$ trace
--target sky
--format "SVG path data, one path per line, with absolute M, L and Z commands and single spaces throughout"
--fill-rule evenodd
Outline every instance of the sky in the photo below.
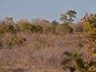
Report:
M 65 13 L 68 10 L 75 10 L 77 13 L 76 18 L 77 16 L 76 20 L 79 21 L 79 19 L 83 17 L 84 14 L 85 16 L 85 12 L 92 13 L 96 13 L 96 0 L 0 0 L 0 19 L 7 17 L 13 17 L 14 21 L 18 21 L 20 19 L 27 19 L 31 20 L 33 19 L 40 18 L 45 19 L 51 21 L 55 20 L 59 21 L 60 15 L 61 13 Z

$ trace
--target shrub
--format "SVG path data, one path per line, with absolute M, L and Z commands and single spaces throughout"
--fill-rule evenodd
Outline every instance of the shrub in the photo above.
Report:
M 73 29 L 67 24 L 61 24 L 57 26 L 56 29 L 56 33 L 64 35 L 62 34 L 71 33 L 73 32 Z
M 16 42 L 18 45 L 22 45 L 26 40 L 25 38 L 20 36 L 20 38 L 19 36 L 16 40 Z
M 49 34 L 55 34 L 55 28 L 52 26 L 48 26 L 50 27 L 44 27 L 44 33 Z
M 81 72 L 86 72 L 84 71 L 85 69 L 84 62 L 82 58 L 81 59 L 81 55 L 80 55 L 75 51 L 71 51 L 73 52 L 64 52 L 65 57 L 63 61 L 61 63 L 64 67 L 64 69 L 69 69 L 70 71 L 71 72 L 76 72 L 74 71 L 79 70 Z
M 84 30 L 86 39 L 85 41 L 86 43 L 86 48 L 88 49 L 86 49 L 88 53 L 89 54 L 90 54 L 92 55 L 88 58 L 92 58 L 92 62 L 91 60 L 87 62 L 86 67 L 86 72 L 96 72 L 96 14 L 87 14 L 81 19 L 82 21 Z
M 43 27 L 39 25 L 36 25 L 35 31 L 38 32 L 42 32 L 43 31 Z
M 94 48 L 95 52 L 96 50 L 96 15 L 95 14 L 91 14 L 89 15 L 88 13 L 87 16 L 86 14 L 82 20 L 83 25 L 85 33 L 85 35 L 87 38 L 86 43 L 87 41 L 87 47 L 90 49 Z
M 36 28 L 36 26 L 35 25 L 31 25 L 31 24 L 26 22 L 26 23 L 21 24 L 20 29 L 22 30 L 20 31 L 27 32 L 34 32 Z
M 46 29 L 50 32 L 48 33 L 56 34 L 56 27 L 57 27 L 59 23 L 55 20 L 53 22 L 52 20 L 50 27 L 49 27 Z
M 12 33 L 14 33 L 14 29 L 13 25 L 9 24 L 11 25 L 7 25 L 7 32 Z
M 6 40 L 6 43 L 9 48 L 13 47 L 11 46 L 14 45 L 15 42 L 13 38 L 10 38 Z
M 53 21 L 52 21 L 51 25 L 52 23 L 52 26 L 56 27 L 58 24 L 59 23 L 55 20 Z

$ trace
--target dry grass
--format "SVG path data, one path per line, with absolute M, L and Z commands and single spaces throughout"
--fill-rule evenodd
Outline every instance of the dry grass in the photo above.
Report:
M 1 49 L 0 48 L 0 72 L 64 72 L 64 70 L 63 70 L 61 65 L 60 64 L 63 58 L 63 53 L 66 51 L 70 51 L 75 50 L 80 52 L 81 48 L 78 44 L 83 42 L 82 35 L 83 34 L 68 34 L 63 36 L 50 34 L 40 34 L 18 33 L 16 35 L 10 34 L 7 33 L 2 39 L 3 45 Z M 15 38 L 21 36 L 23 36 L 26 40 L 27 41 L 23 43 L 23 44 L 19 46 L 16 44 L 13 45 L 11 49 L 7 47 L 6 40 L 10 38 Z M 5 66 L 1 66 L 2 65 L 7 65 Z

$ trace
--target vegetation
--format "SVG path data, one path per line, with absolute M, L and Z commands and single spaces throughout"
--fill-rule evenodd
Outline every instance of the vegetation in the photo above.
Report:
M 73 19 L 76 18 L 76 14 L 78 14 L 73 10 L 68 10 L 64 15 L 62 12 L 60 19 L 63 23 L 67 23 L 65 22 L 71 23 L 75 20 Z
M 13 38 L 10 38 L 6 40 L 6 43 L 9 48 L 12 48 L 12 44 L 13 46 L 14 44 L 15 43 Z
M 61 24 L 56 27 L 56 31 L 57 33 L 62 35 L 68 33 L 72 33 L 73 31 L 73 30 L 67 23 L 65 24 Z
M 5 20 L 0 22 L 0 54 L 5 56 L 7 57 L 0 56 L 0 65 L 3 65 L 2 63 L 6 63 L 4 65 L 8 65 L 13 66 L 14 64 L 16 68 L 17 67 L 15 71 L 22 71 L 22 72 L 26 70 L 22 68 L 32 69 L 33 68 L 35 67 L 42 68 L 43 65 L 46 69 L 48 65 L 50 68 L 58 69 L 58 70 L 62 68 L 63 71 L 70 72 L 96 72 L 96 14 L 90 14 L 86 13 L 86 14 L 81 20 L 81 21 L 75 24 L 72 24 L 75 18 L 77 13 L 73 10 L 68 10 L 65 14 L 61 14 L 60 21 L 61 19 L 62 23 L 60 23 L 55 20 L 51 22 L 50 22 L 46 20 L 37 19 L 32 21 L 32 22 L 25 20 L 21 20 L 15 23 L 14 21 L 13 23 L 13 18 L 11 17 L 6 17 Z M 33 67 L 33 65 L 37 65 L 35 66 Z M 1 69 L 2 66 L 0 68 Z M 35 70 L 34 72 L 36 72 Z M 62 72 L 61 70 L 60 72 Z

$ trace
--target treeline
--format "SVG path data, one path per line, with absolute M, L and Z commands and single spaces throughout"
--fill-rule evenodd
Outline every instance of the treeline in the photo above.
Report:
M 7 17 L 7 21 L 4 21 L 0 22 L 0 34 L 9 33 L 16 33 L 20 32 L 29 33 L 37 33 L 52 34 L 56 34 L 63 35 L 69 33 L 78 32 L 82 32 L 83 31 L 82 24 L 78 23 L 80 24 L 75 24 L 63 23 L 61 24 L 54 20 L 55 21 L 50 22 L 46 20 L 38 20 L 34 22 L 30 22 L 25 20 L 21 20 L 15 23 L 14 24 L 13 19 L 11 20 L 10 21 L 11 17 Z
M 51 22 L 47 21 L 49 20 L 44 20 L 40 19 L 32 20 L 31 22 L 23 19 L 19 21 L 18 20 L 15 24 L 12 17 L 7 17 L 2 21 L 0 23 L 0 34 L 8 32 L 9 33 L 25 32 L 32 33 L 47 33 L 58 34 L 63 35 L 67 33 L 73 33 L 73 31 L 76 32 L 82 32 L 83 31 L 82 28 L 82 24 L 79 23 L 78 25 L 76 24 L 72 24 L 72 23 L 76 17 L 76 15 L 75 17 L 76 13 L 74 10 L 70 10 L 65 13 L 62 13 L 60 17 L 60 21 L 63 22 L 61 24 L 55 20 Z

